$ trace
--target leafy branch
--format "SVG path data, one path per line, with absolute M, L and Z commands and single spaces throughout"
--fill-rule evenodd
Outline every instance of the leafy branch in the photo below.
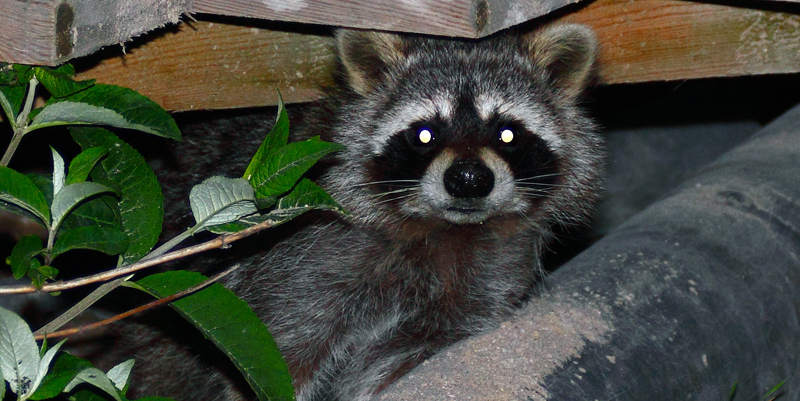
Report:
M 174 139 L 180 139 L 180 133 L 173 119 L 156 103 L 132 90 L 111 85 L 97 84 L 93 80 L 83 81 L 75 81 L 71 78 L 74 74 L 74 68 L 68 64 L 54 69 L 43 67 L 4 64 L 0 63 L 0 104 L 13 130 L 13 137 L 0 162 L 0 167 L 8 165 L 23 137 L 31 132 L 47 127 L 63 125 L 102 125 L 135 130 Z M 37 109 L 32 108 L 40 84 L 48 91 L 51 96 L 46 105 Z
M 96 329 L 132 316 L 142 312 L 174 301 L 197 292 L 218 281 L 239 268 L 240 264 L 236 264 L 196 285 L 166 297 L 158 299 L 149 303 L 100 321 L 94 323 L 79 327 L 42 334 L 33 333 L 36 340 L 40 340 L 64 337 L 76 334 L 84 333 L 90 330 Z
M 293 399 L 294 395 L 287 369 L 267 328 L 245 303 L 224 287 L 195 273 L 176 271 L 149 276 L 134 282 L 128 281 L 135 271 L 211 249 L 224 248 L 236 240 L 287 221 L 313 208 L 343 212 L 340 206 L 318 186 L 301 176 L 320 158 L 343 147 L 314 138 L 302 142 L 288 143 L 288 115 L 280 103 L 276 122 L 241 178 L 212 177 L 192 189 L 189 198 L 196 225 L 153 250 L 160 233 L 163 216 L 161 190 L 152 172 L 140 154 L 105 128 L 80 126 L 99 125 L 136 130 L 177 139 L 181 138 L 173 119 L 155 103 L 128 89 L 70 79 L 74 72 L 69 65 L 56 68 L 0 65 L 0 103 L 14 134 L 0 166 L 0 209 L 25 216 L 39 223 L 48 232 L 44 242 L 37 236 L 24 237 L 17 243 L 7 261 L 17 279 L 27 275 L 33 284 L 0 288 L 0 294 L 62 291 L 103 282 L 95 291 L 57 319 L 35 332 L 41 339 L 123 284 L 146 292 L 160 299 L 110 319 L 74 330 L 87 330 L 168 302 L 232 359 L 260 399 Z M 51 176 L 25 175 L 7 167 L 23 137 L 39 128 L 68 125 L 73 138 L 83 149 L 68 165 L 60 153 L 52 149 L 53 171 Z M 55 258 L 74 249 L 87 249 L 120 256 L 117 268 L 67 282 L 53 282 L 59 271 L 51 265 Z M 60 356 L 55 362 L 69 361 L 71 381 L 91 384 L 117 400 L 124 401 L 125 387 L 113 386 L 126 381 L 110 380 L 112 373 L 99 372 L 87 362 Z M 61 383 L 41 397 L 36 389 L 16 387 L 19 398 L 43 399 L 74 390 L 75 384 Z M 212 240 L 180 250 L 171 250 L 185 240 L 203 230 L 221 234 Z M 51 95 L 44 106 L 34 110 L 32 101 L 41 87 Z M 0 352 L 0 364 L 12 361 Z M 39 360 L 37 374 L 47 367 Z

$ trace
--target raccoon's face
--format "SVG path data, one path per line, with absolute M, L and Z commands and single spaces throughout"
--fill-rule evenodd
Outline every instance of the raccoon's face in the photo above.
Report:
M 587 29 L 575 26 L 560 26 L 523 38 L 497 38 L 479 43 L 400 37 L 394 35 L 348 31 L 339 34 L 340 58 L 355 99 L 342 107 L 334 140 L 349 146 L 341 158 L 341 169 L 334 174 L 335 194 L 361 222 L 391 227 L 405 224 L 467 227 L 489 222 L 543 224 L 549 215 L 565 221 L 585 212 L 593 192 L 600 157 L 592 125 L 573 104 L 585 85 L 595 56 L 594 38 Z
M 531 122 L 527 124 L 519 118 L 482 102 L 489 102 L 480 96 L 467 96 L 461 91 L 456 99 L 440 99 L 436 102 L 411 103 L 385 115 L 405 115 L 408 119 L 405 124 L 397 127 L 390 123 L 382 127 L 376 127 L 378 132 L 384 131 L 385 138 L 376 144 L 366 166 L 372 193 L 377 201 L 391 204 L 404 216 L 411 218 L 440 219 L 457 224 L 481 223 L 495 216 L 524 213 L 557 182 L 557 160 L 546 141 L 532 131 Z

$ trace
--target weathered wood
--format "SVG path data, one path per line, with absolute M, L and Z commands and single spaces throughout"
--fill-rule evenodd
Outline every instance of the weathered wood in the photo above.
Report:
M 533 1 L 497 0 L 384 0 L 362 1 L 316 0 L 194 0 L 193 12 L 329 25 L 461 37 L 481 37 L 546 14 L 557 9 L 581 0 L 537 0 Z
M 542 15 L 578 0 L 451 0 L 444 2 L 437 0 L 364 0 L 360 1 L 318 0 L 195 0 L 29 0 L 1 0 L 0 5 L 0 61 L 16 63 L 54 65 L 95 52 L 102 47 L 123 42 L 169 23 L 177 23 L 182 14 L 203 13 L 286 21 L 465 37 L 480 37 L 513 25 Z
M 169 23 L 176 23 L 183 13 L 205 13 L 272 20 L 296 22 L 464 37 L 481 37 L 546 14 L 580 0 L 347 0 L 88 0 L 1 0 L 0 5 L 0 61 L 6 62 L 53 65 L 92 53 L 104 46 L 120 43 Z M 752 0 L 749 5 L 772 4 L 773 0 Z M 800 0 L 783 0 L 796 3 Z
M 54 59 L 55 21 L 55 0 L 8 1 L 4 0 L 0 2 L 0 61 L 15 63 L 31 63 L 42 60 L 50 60 Z
M 659 80 L 678 80 L 707 77 L 799 72 L 800 68 L 800 14 L 734 7 L 722 5 L 669 0 L 599 0 L 589 4 L 577 12 L 565 16 L 562 20 L 587 24 L 595 30 L 601 44 L 601 81 L 608 83 L 635 82 Z M 795 12 L 800 12 L 800 7 L 794 7 Z
M 30 1 L 2 0 L 0 4 L 0 61 L 25 64 L 55 65 L 74 58 L 94 53 L 103 46 L 119 43 L 163 25 L 178 22 L 181 15 L 188 12 L 190 0 L 147 0 L 125 1 L 91 0 L 34 0 Z
M 99 81 L 132 88 L 148 96 L 169 110 L 216 109 L 276 104 L 279 90 L 286 102 L 306 101 L 319 95 L 318 88 L 330 79 L 329 69 L 333 64 L 332 38 L 328 36 L 281 32 L 236 25 L 207 22 L 198 22 L 179 26 L 146 38 L 140 46 L 128 49 L 127 53 L 104 59 L 78 75 L 79 79 L 95 78 Z
M 146 40 L 142 46 L 131 49 L 127 55 L 110 58 L 81 73 L 80 77 L 131 87 L 151 97 L 170 110 L 231 108 L 275 104 L 277 89 L 291 102 L 310 100 L 319 95 L 318 87 L 330 82 L 329 68 L 333 60 L 332 40 L 329 36 L 283 32 L 216 23 L 200 22 L 191 26 L 181 25 L 177 31 Z M 671 0 L 598 0 L 560 18 L 566 21 L 580 22 L 591 26 L 597 31 L 602 47 L 600 62 L 601 84 L 660 80 L 678 80 L 703 77 L 800 72 L 800 14 Z

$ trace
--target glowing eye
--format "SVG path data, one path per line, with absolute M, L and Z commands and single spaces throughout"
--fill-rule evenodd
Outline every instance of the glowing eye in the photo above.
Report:
M 503 143 L 508 144 L 512 142 L 514 140 L 515 136 L 514 131 L 510 129 L 506 128 L 500 132 L 499 138 Z
M 417 136 L 418 141 L 422 144 L 429 144 L 433 139 L 433 134 L 431 130 L 427 128 L 423 128 L 418 131 Z

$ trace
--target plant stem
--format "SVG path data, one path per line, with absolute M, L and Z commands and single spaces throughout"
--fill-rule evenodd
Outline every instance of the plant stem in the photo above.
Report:
M 19 128 L 15 129 L 15 130 L 10 143 L 3 156 L 0 160 L 0 166 L 8 166 L 9 163 L 19 144 L 21 140 L 24 135 L 24 131 Z
M 191 228 L 190 228 L 168 241 L 163 244 L 156 249 L 152 251 L 141 260 L 145 260 L 157 257 L 162 255 L 182 242 L 193 235 L 194 235 L 198 226 L 197 225 Z
M 0 294 L 10 294 L 31 293 L 40 291 L 49 292 L 57 292 L 107 280 L 117 277 L 128 275 L 136 271 L 159 264 L 178 259 L 212 249 L 227 248 L 229 244 L 275 225 L 273 220 L 267 220 L 238 232 L 222 235 L 206 242 L 158 256 L 143 259 L 133 264 L 79 279 L 60 283 L 45 284 L 42 288 L 38 289 L 31 285 L 27 286 L 10 287 L 0 288 Z M 52 322 L 41 328 L 33 334 L 37 335 L 42 334 L 56 330 L 76 316 L 104 295 L 123 284 L 130 276 L 105 283 L 99 287 L 83 300 Z
M 2 158 L 0 161 L 0 166 L 7 166 L 9 163 L 23 137 L 28 133 L 28 118 L 35 99 L 35 93 L 38 82 L 34 75 L 30 80 L 23 110 L 20 113 L 17 117 L 16 125 L 12 139 Z
M 240 264 L 236 264 L 197 285 L 167 297 L 159 299 L 131 310 L 97 322 L 95 323 L 80 327 L 53 332 L 45 334 L 39 334 L 35 336 L 35 340 L 41 340 L 45 338 L 51 339 L 81 333 L 98 328 L 141 312 L 176 300 L 199 291 L 216 282 L 233 271 L 239 268 Z
M 27 126 L 27 121 L 35 99 L 35 93 L 38 82 L 35 76 L 30 80 L 24 108 L 18 116 L 16 122 L 18 127 L 22 127 Z
M 104 296 L 121 285 L 124 280 L 129 279 L 132 275 L 104 283 L 89 294 L 80 301 L 65 312 L 35 332 L 34 335 L 40 335 L 55 331 L 87 309 Z
M 94 290 L 62 314 L 35 332 L 36 335 L 43 335 L 57 330 L 65 324 L 84 311 L 110 292 L 122 285 L 134 275 L 128 274 L 126 277 L 118 278 L 112 281 L 106 282 Z M 152 261 L 176 246 L 181 242 L 195 233 L 197 225 L 180 234 L 151 252 L 140 260 L 140 262 Z M 130 266 L 121 266 L 107 273 L 121 273 L 131 269 L 129 268 L 138 264 L 137 262 Z M 52 248 L 52 244 L 55 232 L 51 231 L 48 240 L 48 250 Z

